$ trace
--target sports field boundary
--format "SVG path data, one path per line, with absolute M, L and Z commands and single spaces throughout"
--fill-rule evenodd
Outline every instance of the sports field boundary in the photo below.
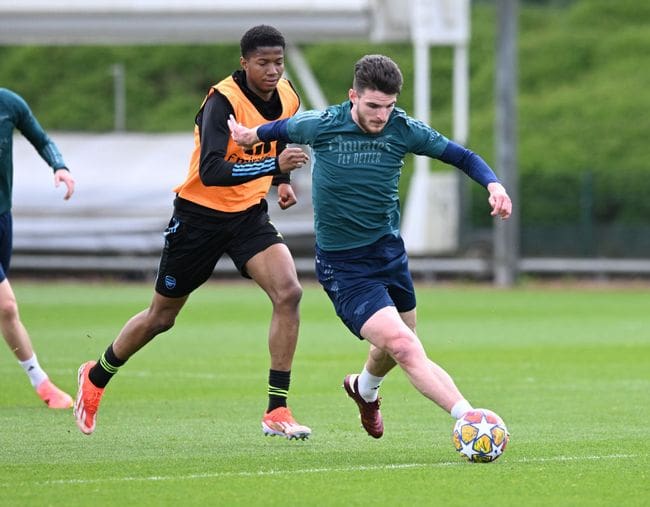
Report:
M 159 260 L 158 255 L 93 255 L 53 255 L 17 253 L 12 257 L 12 269 L 16 272 L 42 273 L 97 274 L 137 274 L 154 276 Z M 650 259 L 625 259 L 603 258 L 594 259 L 578 258 L 520 258 L 518 264 L 519 274 L 613 276 L 650 276 Z M 470 276 L 481 278 L 491 277 L 493 265 L 489 259 L 471 258 L 411 258 L 409 262 L 410 269 L 414 276 L 426 278 L 434 278 L 439 275 Z M 297 257 L 295 261 L 298 272 L 304 276 L 314 275 L 314 262 L 312 257 Z M 228 259 L 224 258 L 217 265 L 214 275 L 237 276 L 237 271 Z

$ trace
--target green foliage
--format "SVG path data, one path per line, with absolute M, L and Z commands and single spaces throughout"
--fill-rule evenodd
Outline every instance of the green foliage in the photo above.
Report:
M 646 132 L 650 132 L 650 68 L 645 64 L 650 46 L 650 3 L 643 0 L 528 0 L 520 5 L 518 68 L 518 168 L 520 175 L 520 206 L 523 225 L 545 224 L 551 221 L 573 222 L 579 219 L 580 183 L 588 172 L 593 178 L 595 218 L 611 223 L 647 223 L 647 199 L 650 189 Z M 208 45 L 89 47 L 0 47 L 0 85 L 15 89 L 27 99 L 43 125 L 48 129 L 105 132 L 114 128 L 111 66 L 120 62 L 126 69 L 128 130 L 151 132 L 187 131 L 192 128 L 195 114 L 209 86 L 238 67 L 239 52 L 236 44 Z M 473 2 L 470 56 L 470 132 L 468 146 L 494 166 L 494 73 L 496 17 L 494 1 Z M 307 45 L 302 48 L 330 103 L 346 101 L 353 63 L 363 54 L 380 52 L 390 55 L 401 66 L 406 82 L 398 104 L 413 114 L 413 60 L 411 43 L 372 44 L 368 42 L 342 41 Z M 431 125 L 450 138 L 453 132 L 451 102 L 453 56 L 451 48 L 431 47 Z M 473 187 L 470 214 L 474 225 L 487 225 L 491 220 L 485 212 L 484 191 Z M 402 195 L 406 192 L 412 161 L 408 159 L 402 182 Z M 556 196 L 574 196 L 571 202 L 558 203 Z M 433 164 L 435 171 L 444 168 L 442 164 Z
M 238 47 L 233 45 L 213 46 L 186 46 L 64 47 L 0 47 L 0 82 L 6 87 L 15 89 L 24 96 L 43 125 L 49 129 L 105 132 L 113 128 L 114 101 L 112 66 L 119 63 L 124 66 L 126 75 L 127 114 L 127 130 L 150 132 L 164 132 L 185 131 L 193 128 L 194 116 L 208 88 L 238 66 Z
M 583 216 L 585 199 L 593 201 L 593 220 L 603 224 L 613 223 L 632 224 L 648 223 L 646 196 L 650 190 L 650 183 L 645 134 L 650 128 L 650 118 L 643 112 L 650 109 L 650 72 L 639 64 L 650 47 L 650 10 L 647 3 L 636 1 L 614 2 L 577 0 L 562 8 L 521 8 L 518 62 L 519 73 L 518 116 L 518 164 L 520 183 L 520 204 L 522 225 L 577 223 Z M 470 145 L 493 165 L 494 128 L 493 102 L 476 102 L 476 82 L 480 77 L 482 86 L 491 87 L 489 97 L 493 95 L 493 53 L 483 49 L 481 64 L 485 64 L 485 75 L 472 75 L 472 127 Z M 472 223 L 488 225 L 483 194 L 479 189 L 472 189 Z M 485 45 L 486 40 L 478 40 L 485 32 L 479 11 L 492 11 L 486 4 L 474 9 L 472 58 L 475 62 L 476 44 Z M 583 183 L 588 174 L 594 180 L 590 191 Z

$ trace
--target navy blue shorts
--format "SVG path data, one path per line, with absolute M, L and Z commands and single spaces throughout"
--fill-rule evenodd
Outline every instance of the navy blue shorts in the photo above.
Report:
M 13 233 L 12 228 L 12 216 L 10 211 L 0 214 L 0 282 L 5 280 L 9 271 L 11 258 Z
M 324 251 L 316 247 L 316 273 L 319 281 L 333 303 L 337 314 L 348 328 L 361 340 L 360 330 L 367 320 L 380 309 L 390 306 L 395 306 L 398 312 L 412 311 L 416 306 L 416 298 L 412 280 L 408 267 L 408 259 L 402 238 L 389 235 L 368 246 L 342 251 Z

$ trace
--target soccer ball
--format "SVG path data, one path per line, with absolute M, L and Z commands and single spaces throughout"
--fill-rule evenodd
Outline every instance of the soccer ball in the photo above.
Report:
M 474 409 L 469 411 L 456 421 L 453 429 L 452 438 L 456 451 L 464 458 L 471 462 L 492 462 L 502 455 L 509 441 L 509 433 L 503 420 L 495 413 L 486 409 Z

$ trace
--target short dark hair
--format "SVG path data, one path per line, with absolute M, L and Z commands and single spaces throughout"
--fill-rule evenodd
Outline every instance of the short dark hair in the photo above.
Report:
M 401 92 L 403 81 L 402 74 L 397 64 L 389 57 L 382 55 L 365 55 L 355 63 L 354 74 L 353 87 L 359 94 L 366 90 L 375 90 L 390 95 L 397 95 Z
M 280 46 L 285 50 L 285 40 L 281 32 L 269 25 L 258 25 L 249 29 L 242 37 L 240 41 L 241 56 L 245 58 L 253 51 L 254 51 L 260 47 L 271 47 Z

